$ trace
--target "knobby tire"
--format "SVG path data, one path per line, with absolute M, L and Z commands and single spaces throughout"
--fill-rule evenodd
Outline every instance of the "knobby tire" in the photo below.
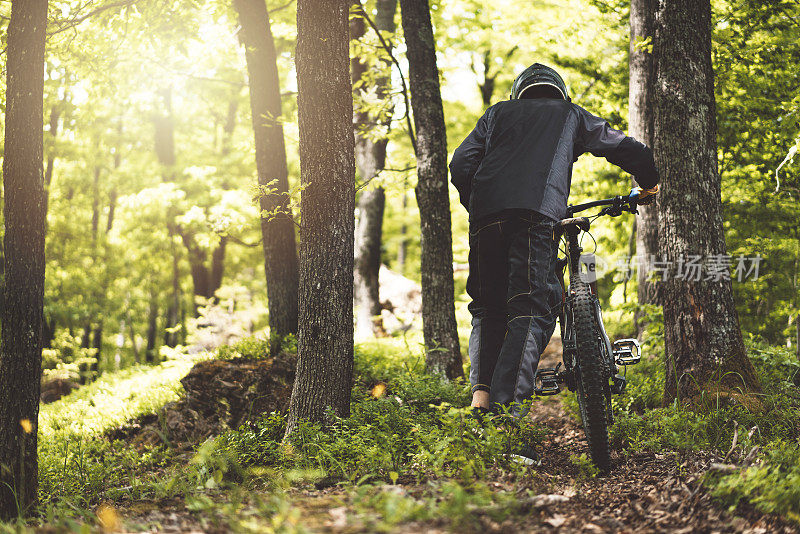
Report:
M 604 371 L 598 326 L 596 324 L 595 305 L 589 285 L 579 279 L 579 274 L 575 273 L 571 276 L 573 324 L 577 351 L 576 393 L 583 425 L 589 446 L 591 458 L 595 465 L 603 472 L 610 470 L 610 449 L 608 435 L 607 408 L 605 390 L 608 386 L 608 380 Z

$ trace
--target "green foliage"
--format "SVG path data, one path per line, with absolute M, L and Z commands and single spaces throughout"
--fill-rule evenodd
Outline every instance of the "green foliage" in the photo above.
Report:
M 391 380 L 409 373 L 419 373 L 424 371 L 424 356 L 421 352 L 417 354 L 412 353 L 404 337 L 394 339 L 378 339 L 357 344 L 354 348 L 354 374 L 356 381 L 365 385 L 371 385 L 383 380 Z
M 45 380 L 58 378 L 75 380 L 92 378 L 91 366 L 97 362 L 97 348 L 83 348 L 81 339 L 71 335 L 65 330 L 57 333 L 51 344 L 51 348 L 45 348 L 42 352 L 42 375 Z
M 660 408 L 664 374 L 663 364 L 653 359 L 644 360 L 629 373 L 629 387 L 623 396 L 613 399 L 616 421 L 610 431 L 610 437 L 614 446 L 631 452 L 644 451 L 685 453 L 690 451 L 711 450 L 740 459 L 752 452 L 755 456 L 747 461 L 753 462 L 729 474 L 711 474 L 706 479 L 714 494 L 733 505 L 739 502 L 749 502 L 763 511 L 782 514 L 800 522 L 800 500 L 798 490 L 800 475 L 800 428 L 796 425 L 800 418 L 800 393 L 792 381 L 797 372 L 798 364 L 792 352 L 784 348 L 768 346 L 762 343 L 750 343 L 748 349 L 765 390 L 760 409 L 750 409 L 742 404 L 710 403 L 712 409 L 705 412 L 675 403 Z
M 452 481 L 431 484 L 422 492 L 412 494 L 397 486 L 391 486 L 367 484 L 356 487 L 352 492 L 357 512 L 364 518 L 370 530 L 377 532 L 392 532 L 400 523 L 435 520 L 448 523 L 451 531 L 458 532 L 467 532 L 480 531 L 483 526 L 477 519 L 484 514 L 494 521 L 499 522 L 520 512 L 521 496 L 514 492 L 496 492 L 479 482 L 467 487 Z
M 217 349 L 217 358 L 221 360 L 244 359 L 263 359 L 269 356 L 270 352 L 270 342 L 258 337 L 255 336 L 246 338 L 231 345 L 223 345 Z M 287 340 L 287 344 L 297 343 L 292 340 Z
M 578 469 L 579 476 L 583 478 L 595 478 L 600 472 L 585 452 L 579 455 L 573 454 L 570 455 L 570 460 Z
M 710 475 L 707 480 L 713 487 L 713 494 L 733 505 L 746 500 L 765 512 L 785 515 L 800 524 L 800 450 L 796 441 L 792 443 L 776 439 L 766 444 L 764 453 L 759 464 L 740 470 L 734 474 L 724 476 Z
M 393 483 L 399 480 L 423 480 L 442 477 L 457 478 L 468 484 L 484 476 L 492 467 L 507 464 L 503 454 L 511 444 L 521 440 L 535 442 L 541 439 L 542 432 L 526 422 L 516 428 L 500 422 L 482 426 L 469 415 L 467 390 L 462 386 L 424 375 L 406 374 L 390 382 L 385 396 L 376 387 L 371 393 L 355 387 L 350 417 L 338 420 L 328 426 L 303 422 L 288 441 L 282 442 L 285 426 L 284 416 L 274 413 L 220 437 L 216 445 L 228 454 L 232 451 L 242 465 L 277 467 L 284 469 L 319 469 L 333 480 L 360 484 L 370 480 L 380 480 Z
M 110 441 L 102 437 L 104 433 L 142 415 L 154 413 L 167 402 L 179 399 L 182 390 L 179 381 L 199 358 L 184 356 L 179 359 L 166 360 L 157 366 L 136 366 L 114 373 L 107 373 L 92 383 L 55 402 L 41 406 L 39 420 L 39 495 L 43 519 L 49 523 L 58 523 L 66 516 L 77 514 L 87 520 L 93 515 L 90 508 L 105 500 L 136 499 L 155 499 L 173 495 L 176 490 L 167 473 L 175 471 L 177 451 L 164 446 L 140 450 L 122 441 Z

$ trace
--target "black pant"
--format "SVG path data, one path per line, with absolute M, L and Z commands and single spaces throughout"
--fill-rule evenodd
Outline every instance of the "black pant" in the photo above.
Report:
M 553 333 L 561 303 L 562 291 L 556 273 L 557 243 L 554 239 L 554 221 L 536 212 L 504 212 L 492 219 L 471 224 L 470 232 L 469 273 L 467 292 L 473 300 L 469 307 L 473 317 L 469 348 L 471 364 L 470 380 L 474 390 L 489 391 L 492 410 L 497 410 L 501 406 L 511 406 L 512 413 L 519 414 L 518 406 L 533 395 L 534 377 L 540 356 Z

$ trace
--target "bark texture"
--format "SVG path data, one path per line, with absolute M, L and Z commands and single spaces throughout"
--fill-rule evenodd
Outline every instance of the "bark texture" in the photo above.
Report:
M 264 0 L 235 0 L 234 4 L 238 12 L 241 27 L 240 39 L 245 47 L 249 80 L 251 111 L 254 134 L 258 183 L 262 190 L 260 201 L 262 238 L 269 307 L 269 320 L 271 336 L 279 338 L 298 332 L 298 264 L 294 222 L 289 204 L 288 175 L 283 130 L 281 121 L 282 113 L 276 51 L 266 7 Z
M 4 242 L 4 269 L 5 273 L 4 304 L 2 311 L 2 350 L 0 357 L 0 520 L 8 520 L 20 514 L 27 515 L 37 503 L 38 475 L 37 440 L 41 365 L 45 255 L 45 206 L 43 164 L 43 79 L 47 0 L 16 0 L 12 2 L 7 45 L 7 82 L 3 171 L 5 231 Z
M 725 254 L 721 199 L 721 183 L 717 168 L 716 126 L 714 84 L 711 57 L 711 8 L 709 0 L 662 0 L 657 13 L 654 46 L 657 77 L 655 88 L 654 152 L 663 184 L 659 214 L 659 244 L 673 266 L 690 255 L 700 255 L 706 259 Z M 746 355 L 733 298 L 730 279 L 716 280 L 705 271 L 699 282 L 676 278 L 677 271 L 673 269 L 662 283 L 666 355 L 666 378 L 664 402 L 669 403 L 677 396 L 683 399 L 694 397 L 703 391 L 735 395 L 738 390 L 760 390 L 753 367 Z
M 297 0 L 298 36 L 296 54 L 298 89 L 299 145 L 302 191 L 301 198 L 300 299 L 297 376 L 294 385 L 287 424 L 287 435 L 293 432 L 300 420 L 324 421 L 328 409 L 338 416 L 349 415 L 353 360 L 353 257 L 355 178 L 352 89 L 349 72 L 349 45 L 348 16 L 351 0 Z
M 361 193 L 358 200 L 358 216 L 355 237 L 354 302 L 356 313 L 356 338 L 361 339 L 375 335 L 385 335 L 380 315 L 382 307 L 380 302 L 378 277 L 381 259 L 382 227 L 385 204 L 385 192 L 382 186 L 368 186 Z M 357 111 L 354 117 L 356 166 L 361 182 L 366 183 L 375 178 L 385 166 L 387 138 L 374 139 L 374 129 L 381 126 L 388 128 L 393 110 L 384 110 L 377 116 L 364 111 Z M 394 18 L 398 0 L 377 0 L 375 24 L 379 31 L 393 33 L 396 28 Z M 390 73 L 391 65 L 387 59 L 378 63 L 379 74 L 376 78 L 375 87 L 377 96 L 385 102 L 390 103 L 389 94 L 391 88 Z M 352 81 L 356 91 L 369 89 L 358 85 L 369 81 L 363 78 L 369 66 L 357 56 L 351 60 Z M 359 39 L 366 34 L 366 23 L 362 17 L 354 17 L 350 24 L 351 39 Z
M 446 133 L 430 14 L 428 0 L 400 0 L 402 24 L 406 42 L 409 67 L 411 101 L 417 138 L 417 167 L 418 181 L 415 191 L 421 222 L 421 272 L 423 331 L 426 348 L 426 366 L 429 372 L 442 374 L 449 378 L 464 376 L 455 320 L 452 239 L 448 182 Z
M 651 51 L 647 46 L 637 48 L 637 44 L 648 38 L 654 38 L 656 0 L 631 0 L 630 16 L 629 109 L 629 134 L 652 148 L 653 138 L 655 65 Z M 639 304 L 658 304 L 657 283 L 648 280 L 647 265 L 646 259 L 658 253 L 658 199 L 649 206 L 640 206 L 636 222 L 636 254 L 639 261 L 637 293 Z M 645 326 L 641 316 L 637 313 L 636 322 L 640 337 Z

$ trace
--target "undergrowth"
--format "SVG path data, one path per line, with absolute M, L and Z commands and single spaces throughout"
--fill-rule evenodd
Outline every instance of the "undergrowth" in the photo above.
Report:
M 453 530 L 479 530 L 478 517 L 516 513 L 510 496 L 486 487 L 497 473 L 524 486 L 532 481 L 536 472 L 511 462 L 504 454 L 513 442 L 541 442 L 545 430 L 525 421 L 520 427 L 497 421 L 479 423 L 469 416 L 469 387 L 461 382 L 452 383 L 423 374 L 424 358 L 401 338 L 356 345 L 351 414 L 326 426 L 305 422 L 285 441 L 286 416 L 273 412 L 205 442 L 197 450 L 189 451 L 163 439 L 158 447 L 109 439 L 106 432 L 137 417 L 158 412 L 160 407 L 182 395 L 179 381 L 202 355 L 190 357 L 176 353 L 157 366 L 141 366 L 106 375 L 56 402 L 42 407 L 39 425 L 40 522 L 74 531 L 98 522 L 97 506 L 120 506 L 140 501 L 154 502 L 179 497 L 202 518 L 204 528 L 250 531 L 269 517 L 268 531 L 299 531 L 298 512 L 288 491 L 297 486 L 322 488 L 335 485 L 344 488 L 356 505 L 366 530 L 384 531 L 401 522 L 456 516 L 463 523 L 447 523 Z M 714 495 L 733 506 L 741 502 L 800 521 L 800 394 L 793 382 L 800 367 L 790 351 L 751 342 L 749 351 L 765 389 L 761 411 L 750 411 L 744 406 L 725 406 L 703 413 L 676 403 L 661 407 L 664 382 L 663 364 L 656 358 L 645 359 L 629 372 L 627 393 L 614 399 L 616 422 L 610 433 L 614 446 L 628 452 L 713 450 L 741 467 L 705 478 Z M 269 354 L 269 342 L 253 338 L 219 350 L 219 358 L 259 358 Z M 572 460 L 586 479 L 598 476 L 586 457 L 574 456 Z M 282 351 L 295 349 L 292 339 L 284 341 Z M 657 331 L 651 352 L 661 350 Z M 25 529 L 25 523 L 17 523 L 13 530 Z M 570 405 L 570 396 L 561 396 Z
M 629 452 L 651 451 L 658 452 L 673 451 L 679 454 L 701 450 L 715 451 L 737 468 L 728 473 L 707 475 L 705 480 L 715 496 L 732 506 L 745 501 L 768 513 L 778 513 L 800 523 L 800 392 L 795 384 L 800 367 L 793 351 L 750 341 L 748 351 L 763 387 L 762 408 L 755 410 L 741 404 L 731 405 L 709 399 L 712 409 L 704 411 L 676 402 L 662 407 L 664 376 L 663 362 L 658 358 L 644 359 L 628 373 L 628 389 L 625 394 L 613 399 L 616 422 L 609 431 L 613 446 Z
M 39 432 L 40 508 L 36 522 L 78 532 L 93 524 L 102 524 L 99 510 L 122 508 L 135 502 L 156 502 L 179 497 L 204 518 L 204 528 L 246 530 L 255 513 L 271 518 L 273 531 L 298 531 L 297 514 L 287 493 L 293 486 L 314 484 L 318 487 L 338 485 L 349 489 L 375 517 L 369 528 L 380 532 L 396 522 L 427 518 L 469 506 L 472 511 L 487 506 L 501 515 L 513 512 L 513 506 L 503 513 L 492 508 L 505 498 L 501 492 L 490 492 L 482 481 L 494 471 L 513 477 L 528 477 L 530 470 L 509 460 L 504 453 L 516 440 L 538 441 L 544 432 L 527 422 L 519 425 L 479 423 L 469 416 L 469 385 L 425 375 L 423 353 L 415 353 L 402 338 L 356 345 L 351 414 L 327 426 L 305 422 L 285 441 L 286 416 L 274 412 L 207 441 L 193 452 L 169 442 L 164 431 L 159 446 L 107 438 L 109 431 L 146 414 L 159 414 L 161 406 L 182 396 L 180 380 L 198 360 L 211 355 L 186 356 L 175 350 L 159 366 L 138 366 L 103 376 L 58 401 L 42 407 Z M 269 354 L 270 342 L 255 337 L 218 350 L 216 358 L 262 358 Z M 414 495 L 387 494 L 378 488 L 401 483 L 424 483 L 427 493 Z M 282 343 L 281 350 L 297 350 L 293 338 Z M 471 521 L 476 515 L 470 512 L 458 521 Z M 17 522 L 14 530 L 25 530 L 27 523 Z

